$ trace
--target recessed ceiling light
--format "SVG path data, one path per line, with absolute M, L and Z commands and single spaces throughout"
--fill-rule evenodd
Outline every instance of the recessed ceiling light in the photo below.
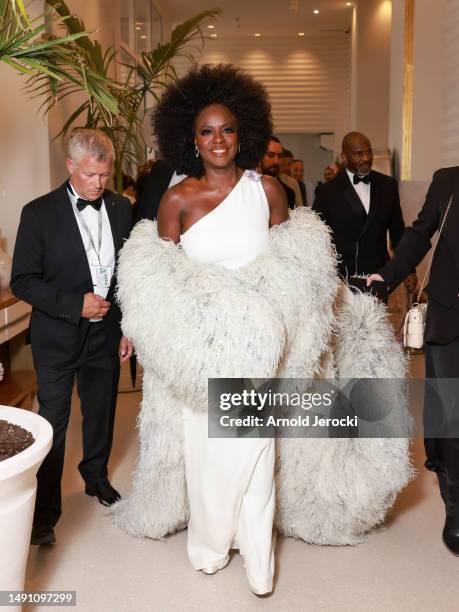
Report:
M 303 32 L 299 32 L 298 35 L 299 36 L 301 37 L 305 35 L 305 33 Z
M 215 27 L 215 25 L 211 24 L 210 24 L 206 27 L 209 29 L 214 29 Z
M 142 35 L 141 38 L 141 39 L 145 39 L 148 37 L 146 35 Z
M 353 4 L 351 2 L 347 2 L 346 5 L 347 6 L 349 7 Z
M 216 33 L 212 33 L 210 36 L 213 38 L 216 38 L 217 36 L 217 34 Z
M 318 15 L 320 13 L 319 9 L 314 9 L 313 12 L 313 14 Z
M 261 35 L 261 33 L 254 33 L 255 38 L 256 37 L 260 37 Z
M 142 29 L 141 28 L 140 26 L 136 26 L 136 30 L 138 31 Z

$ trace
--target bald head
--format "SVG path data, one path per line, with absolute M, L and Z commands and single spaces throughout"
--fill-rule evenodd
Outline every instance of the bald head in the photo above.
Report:
M 342 153 L 341 155 L 343 162 L 348 170 L 360 176 L 365 176 L 371 171 L 373 160 L 373 154 L 370 141 L 365 135 L 357 131 L 353 131 L 344 136 L 342 144 Z

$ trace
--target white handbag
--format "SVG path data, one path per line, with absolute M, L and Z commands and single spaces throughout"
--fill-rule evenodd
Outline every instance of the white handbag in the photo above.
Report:
M 403 343 L 405 348 L 410 349 L 421 349 L 424 345 L 424 337 L 426 324 L 427 310 L 427 303 L 420 303 L 421 296 L 425 286 L 426 280 L 430 270 L 436 247 L 440 239 L 443 228 L 454 197 L 451 195 L 442 223 L 440 229 L 436 245 L 433 251 L 420 288 L 416 302 L 414 302 L 405 317 L 403 333 Z
M 415 303 L 406 314 L 404 323 L 403 334 L 403 343 L 405 348 L 412 349 L 421 349 L 424 344 L 424 336 L 426 321 L 427 307 L 427 303 Z

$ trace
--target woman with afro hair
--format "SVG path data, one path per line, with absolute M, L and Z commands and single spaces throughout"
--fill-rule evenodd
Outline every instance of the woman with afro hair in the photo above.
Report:
M 355 544 L 367 530 L 382 520 L 396 493 L 409 479 L 408 440 L 397 437 L 393 440 L 327 439 L 316 438 L 276 439 L 262 437 L 263 423 L 246 437 L 224 437 L 225 423 L 209 402 L 209 378 L 232 379 L 230 408 L 241 405 L 241 378 L 272 380 L 339 376 L 344 379 L 362 377 L 401 378 L 406 365 L 386 321 L 385 309 L 368 296 L 354 295 L 340 283 L 328 228 L 311 209 L 301 206 L 289 213 L 283 188 L 273 177 L 261 176 L 254 170 L 266 151 L 272 130 L 269 101 L 263 87 L 234 66 L 198 67 L 167 88 L 155 111 L 154 125 L 161 152 L 169 166 L 188 177 L 169 189 L 161 199 L 157 223 L 147 220 L 138 223 L 121 251 L 117 272 L 123 334 L 132 341 L 144 372 L 142 405 L 138 421 L 140 450 L 131 493 L 112 506 L 115 523 L 133 536 L 161 539 L 188 526 L 188 555 L 193 568 L 211 575 L 227 565 L 231 547 L 241 550 L 251 591 L 262 596 L 273 588 L 274 553 L 273 522 L 279 533 L 319 544 Z M 399 399 L 395 388 L 391 402 L 396 406 Z M 404 421 L 406 412 L 393 410 Z M 220 388 L 214 398 L 225 399 Z
M 154 126 L 162 156 L 179 172 L 189 177 L 167 191 L 159 205 L 158 230 L 160 236 L 180 244 L 188 256 L 203 263 L 216 263 L 232 269 L 248 264 L 267 246 L 270 227 L 288 219 L 288 208 L 283 189 L 274 178 L 257 175 L 255 168 L 265 153 L 272 129 L 270 107 L 265 89 L 245 73 L 230 65 L 212 67 L 204 65 L 168 88 L 157 108 L 154 118 Z M 274 510 L 274 439 L 223 439 L 207 437 L 207 415 L 184 411 L 184 443 L 187 486 L 190 508 L 188 531 L 188 553 L 193 566 L 210 575 L 228 564 L 228 548 L 237 546 L 244 557 L 249 582 L 253 591 L 260 595 L 272 591 L 273 559 L 272 531 Z

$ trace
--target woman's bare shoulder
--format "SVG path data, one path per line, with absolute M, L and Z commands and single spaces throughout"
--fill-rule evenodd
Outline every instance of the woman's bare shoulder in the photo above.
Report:
M 196 190 L 196 186 L 198 182 L 195 178 L 187 177 L 179 183 L 168 189 L 164 194 L 161 200 L 161 204 L 177 205 L 183 202 L 186 202 L 190 195 Z
M 265 192 L 269 198 L 270 194 L 275 197 L 283 191 L 282 187 L 277 179 L 271 176 L 267 175 L 261 175 L 261 179 Z
M 273 177 L 265 175 L 262 175 L 261 180 L 267 199 L 270 210 L 270 226 L 280 224 L 288 218 L 288 207 L 286 195 L 279 181 Z
M 182 224 L 183 216 L 187 214 L 189 208 L 195 200 L 195 195 L 197 191 L 197 180 L 193 178 L 189 177 L 167 190 L 162 197 L 160 202 L 157 219 L 158 221 L 158 232 L 161 237 L 170 239 L 177 243 L 179 242 L 182 229 Z

